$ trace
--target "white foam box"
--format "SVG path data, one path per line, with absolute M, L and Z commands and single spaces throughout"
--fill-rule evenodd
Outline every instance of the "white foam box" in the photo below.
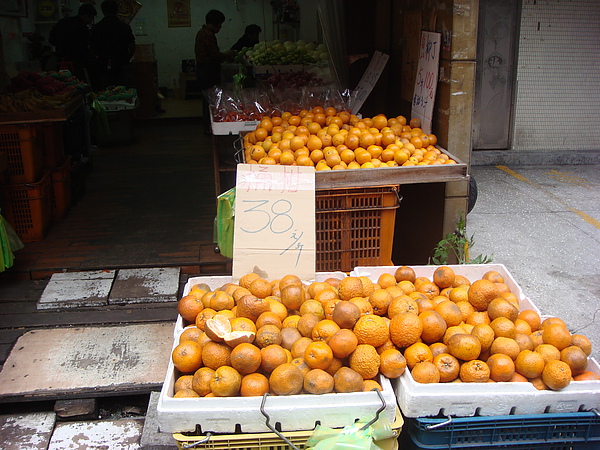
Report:
M 198 424 L 202 432 L 229 433 L 239 432 L 250 433 L 271 431 L 266 424 L 266 417 L 259 411 L 263 397 L 173 398 L 174 384 L 178 373 L 170 361 L 165 381 L 162 387 L 157 406 L 157 414 L 160 431 L 170 433 L 195 431 Z M 352 424 L 358 419 L 375 417 L 376 413 L 383 405 L 377 392 L 372 392 L 336 393 L 317 395 L 308 394 L 284 396 L 268 396 L 264 405 L 264 410 L 269 416 L 271 425 L 282 431 L 292 431 L 313 430 L 317 424 L 329 427 L 342 427 Z M 386 406 L 379 416 L 387 419 L 390 424 L 394 422 L 396 409 L 396 397 L 389 379 L 380 376 L 380 383 L 383 389 L 381 393 Z
M 211 128 L 213 135 L 236 135 L 242 132 L 248 132 L 253 131 L 257 127 L 260 122 L 259 120 L 251 121 L 237 121 L 219 122 L 214 120 L 213 115 L 211 110 L 210 112 Z
M 600 381 L 573 381 L 564 389 L 557 391 L 539 391 L 530 383 L 510 383 L 506 382 L 488 383 L 448 383 L 424 384 L 415 382 L 408 369 L 402 376 L 391 381 L 402 413 L 407 417 L 445 416 L 468 417 L 476 415 L 488 416 L 519 414 L 566 413 L 600 408 Z M 488 270 L 496 270 L 502 275 L 513 293 L 519 297 L 521 310 L 532 309 L 544 317 L 532 300 L 524 296 L 522 291 L 514 279 L 503 265 L 488 264 L 486 265 L 451 265 L 455 273 L 465 276 L 472 282 L 478 279 Z M 388 267 L 357 267 L 350 274 L 354 276 L 366 276 L 375 281 L 383 273 L 394 273 L 398 266 Z M 437 266 L 411 266 L 417 275 L 431 278 Z M 588 369 L 600 375 L 600 367 L 595 359 L 588 357 Z

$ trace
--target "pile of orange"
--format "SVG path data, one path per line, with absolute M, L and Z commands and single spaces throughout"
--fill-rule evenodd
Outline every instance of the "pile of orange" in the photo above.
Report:
M 346 111 L 338 111 L 334 108 L 317 106 L 309 110 L 305 109 L 295 115 L 288 111 L 284 112 L 279 116 L 266 116 L 262 118 L 256 129 L 244 135 L 244 159 L 246 163 L 314 166 L 316 170 L 332 170 L 427 165 L 456 164 L 456 162 L 436 147 L 437 137 L 433 134 L 427 134 L 422 131 L 420 120 L 415 118 L 409 121 L 403 116 L 388 118 L 383 113 L 370 118 L 361 118 Z
M 296 275 L 287 275 L 278 280 L 268 281 L 253 273 L 245 275 L 236 283 L 228 283 L 213 291 L 205 284 L 194 285 L 178 304 L 178 310 L 186 325 L 171 356 L 178 373 L 174 397 L 237 396 L 283 395 L 365 391 L 381 387 L 378 377 L 398 378 L 408 367 L 415 381 L 422 383 L 455 382 L 531 382 L 538 389 L 562 389 L 572 381 L 600 379 L 598 375 L 587 368 L 592 343 L 582 334 L 571 334 L 563 320 L 555 317 L 542 319 L 535 310 L 519 310 L 519 301 L 497 271 L 490 271 L 472 282 L 446 265 L 436 268 L 431 279 L 417 276 L 411 267 L 401 266 L 393 273 L 384 273 L 376 280 L 354 276 L 305 284 Z

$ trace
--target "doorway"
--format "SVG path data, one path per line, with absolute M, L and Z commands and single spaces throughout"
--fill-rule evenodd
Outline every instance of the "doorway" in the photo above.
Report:
M 473 126 L 473 150 L 510 149 L 513 114 L 513 102 L 515 91 L 517 49 L 519 30 L 520 0 L 482 0 L 479 5 L 478 43 Z

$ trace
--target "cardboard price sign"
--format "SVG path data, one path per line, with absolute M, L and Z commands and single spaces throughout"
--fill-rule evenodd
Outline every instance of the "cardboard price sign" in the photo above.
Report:
M 415 81 L 415 85 L 412 103 L 412 109 L 411 113 L 412 117 L 421 119 L 422 128 L 425 133 L 431 133 L 431 125 L 433 114 L 435 96 L 437 88 L 439 65 L 439 57 L 441 42 L 441 33 L 436 33 L 423 31 L 421 34 L 421 41 L 419 51 L 419 61 Z
M 305 280 L 314 280 L 316 261 L 315 215 L 315 172 L 313 167 L 274 165 L 238 164 L 237 169 L 233 261 L 233 280 L 237 281 L 244 275 L 251 272 L 257 272 L 262 278 L 273 280 L 288 274 L 294 274 Z

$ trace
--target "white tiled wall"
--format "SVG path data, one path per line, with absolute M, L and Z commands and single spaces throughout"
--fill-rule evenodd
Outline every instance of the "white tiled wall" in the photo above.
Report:
M 513 144 L 514 150 L 595 150 L 600 149 L 600 0 L 523 0 L 518 57 L 517 82 Z

